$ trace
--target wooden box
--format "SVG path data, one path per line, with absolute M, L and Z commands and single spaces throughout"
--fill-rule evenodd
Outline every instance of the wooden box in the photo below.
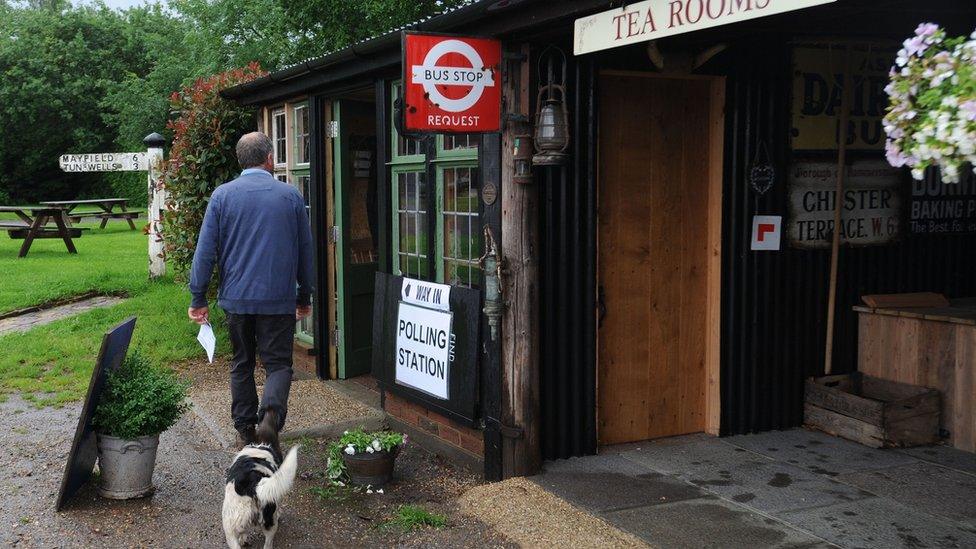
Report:
M 857 373 L 808 379 L 805 386 L 804 424 L 813 428 L 872 447 L 904 447 L 936 443 L 939 439 L 940 394 L 937 390 L 882 379 Z

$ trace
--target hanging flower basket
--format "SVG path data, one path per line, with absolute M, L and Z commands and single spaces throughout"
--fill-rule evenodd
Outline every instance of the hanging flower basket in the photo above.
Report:
M 976 31 L 968 37 L 949 38 L 943 29 L 932 23 L 922 23 L 916 30 L 914 36 L 906 40 L 897 55 L 896 62 L 890 73 L 891 81 L 885 89 L 890 100 L 884 121 L 887 136 L 886 155 L 891 165 L 896 167 L 909 166 L 915 179 L 922 179 L 928 167 L 940 168 L 943 181 L 949 183 L 958 182 L 965 165 L 976 166 Z

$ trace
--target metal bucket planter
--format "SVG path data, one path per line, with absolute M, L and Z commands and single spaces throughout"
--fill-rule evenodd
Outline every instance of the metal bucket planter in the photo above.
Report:
M 113 499 L 130 499 L 148 496 L 153 492 L 152 477 L 155 464 L 159 438 L 159 434 L 129 440 L 98 434 L 98 449 L 100 476 L 98 491 L 101 496 Z
M 382 451 L 371 453 L 358 453 L 354 455 L 345 454 L 342 456 L 346 466 L 346 472 L 351 482 L 360 486 L 382 487 L 391 480 L 394 470 L 395 461 L 399 451 L 399 446 L 389 451 Z

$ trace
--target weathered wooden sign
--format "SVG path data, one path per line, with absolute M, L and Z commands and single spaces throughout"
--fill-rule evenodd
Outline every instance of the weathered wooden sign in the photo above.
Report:
M 850 67 L 853 91 L 847 128 L 842 133 L 839 127 L 843 75 L 848 46 L 836 44 L 811 44 L 795 47 L 793 54 L 793 86 L 791 143 L 793 150 L 838 150 L 841 133 L 846 136 L 848 150 L 878 150 L 883 148 L 886 138 L 882 121 L 889 98 L 883 90 L 889 81 L 888 73 L 895 60 L 895 50 L 889 47 L 861 45 L 851 47 Z
M 579 55 L 630 44 L 637 43 L 791 11 L 832 2 L 836 0 L 649 0 L 641 2 L 627 3 L 622 7 L 576 19 L 574 32 L 574 54 Z
M 148 152 L 142 152 L 63 154 L 58 161 L 63 172 L 105 172 L 128 171 L 147 171 L 149 167 Z
M 911 234 L 957 234 L 976 233 L 976 176 L 969 172 L 958 184 L 944 184 L 939 177 L 932 175 L 921 181 L 912 181 L 911 206 L 909 218 L 910 230 Z
M 843 197 L 841 201 L 841 243 L 848 245 L 866 246 L 884 244 L 898 240 L 902 233 L 902 194 L 900 190 L 905 178 L 904 171 L 890 166 L 883 160 L 864 160 L 855 162 L 847 167 Z M 799 248 L 830 248 L 834 226 L 834 212 L 837 201 L 836 190 L 838 167 L 834 161 L 798 161 L 791 166 L 789 177 L 789 218 L 788 235 L 791 246 Z

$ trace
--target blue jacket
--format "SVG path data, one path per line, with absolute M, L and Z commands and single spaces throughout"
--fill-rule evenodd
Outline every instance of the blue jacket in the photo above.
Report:
M 279 181 L 262 168 L 251 168 L 243 171 L 240 177 L 216 188 L 209 201 L 194 256 L 190 275 L 191 307 L 207 306 L 206 294 L 215 263 L 219 270 L 218 304 L 227 312 L 238 314 L 294 314 L 296 305 L 309 305 L 314 282 L 312 238 L 308 216 L 303 198 L 295 188 Z

